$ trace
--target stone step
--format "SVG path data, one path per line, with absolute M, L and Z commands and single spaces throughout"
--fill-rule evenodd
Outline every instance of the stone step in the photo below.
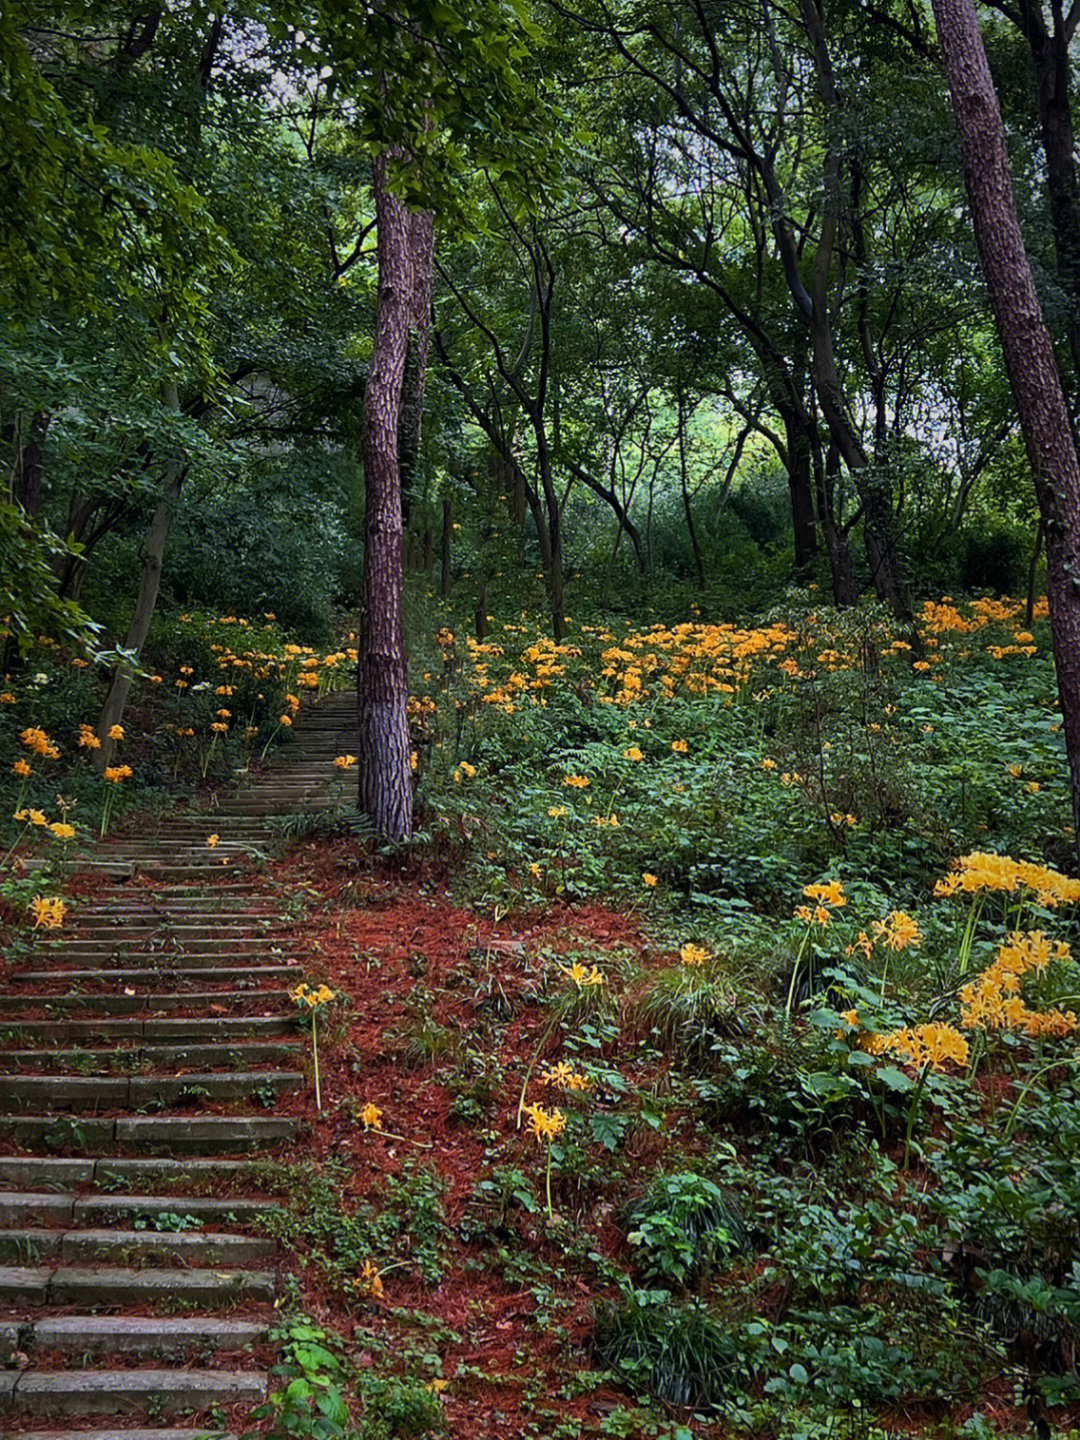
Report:
M 111 1370 L 98 1372 L 25 1370 L 0 1372 L 0 1407 L 27 1415 L 121 1415 L 139 1413 L 152 1406 L 154 1413 L 200 1412 L 212 1406 L 261 1401 L 266 1394 L 267 1376 L 258 1371 L 184 1369 Z
M 219 1232 L 136 1230 L 91 1228 L 66 1231 L 61 1229 L 24 1228 L 0 1231 L 0 1257 L 9 1262 L 36 1263 L 55 1260 L 76 1263 L 107 1261 L 129 1264 L 242 1265 L 272 1256 L 276 1250 L 275 1242 L 265 1237 Z
M 193 1043 L 169 1045 L 164 1044 L 118 1045 L 108 1049 L 66 1049 L 0 1050 L 0 1058 L 6 1066 L 18 1068 L 22 1074 L 34 1071 L 49 1071 L 59 1066 L 77 1066 L 82 1073 L 89 1069 L 99 1074 L 131 1072 L 145 1066 L 166 1067 L 182 1066 L 248 1068 L 293 1059 L 305 1052 L 301 1041 L 281 1042 L 255 1040 L 230 1044 Z M 202 1025 L 203 1034 L 211 1034 L 216 1029 L 211 1019 Z
M 178 1076 L 155 1074 L 124 1077 L 72 1075 L 65 1074 L 0 1076 L 0 1105 L 15 1109 L 31 1108 L 44 1103 L 70 1111 L 92 1111 L 104 1108 L 130 1107 L 138 1109 L 154 1103 L 175 1104 L 190 1100 L 245 1100 L 261 1092 L 292 1093 L 305 1087 L 305 1077 L 301 1071 L 259 1070 L 230 1073 L 214 1072 L 191 1072 Z M 10 1117 L 0 1115 L 0 1127 Z
M 236 1440 L 236 1436 L 227 1432 L 223 1433 L 215 1428 L 186 1427 L 129 1428 L 104 1430 L 94 1429 L 35 1431 L 0 1431 L 0 1440 Z
M 196 1156 L 248 1153 L 291 1142 L 297 1134 L 298 1121 L 283 1117 L 209 1116 L 186 1113 L 181 1115 L 99 1118 L 61 1114 L 0 1116 L 0 1134 L 25 1147 L 45 1145 L 58 1152 L 75 1150 L 90 1152 L 114 1148 L 151 1154 Z
M 23 995 L 0 994 L 0 1016 L 20 1013 L 32 1009 L 47 1009 L 54 1012 L 75 1011 L 96 1011 L 111 1017 L 147 1012 L 166 1012 L 179 1009 L 214 1013 L 226 1009 L 246 1011 L 290 1006 L 295 1016 L 288 989 L 270 988 L 240 991 L 233 988 L 217 991 L 166 992 L 130 995 L 100 992 L 93 995 Z M 154 1023 L 147 1017 L 146 1025 Z
M 162 1216 L 178 1216 L 206 1223 L 248 1224 L 281 1208 L 275 1201 L 263 1199 L 173 1195 L 133 1195 L 129 1196 L 98 1194 L 81 1195 L 51 1191 L 0 1191 L 0 1226 L 23 1227 L 49 1222 L 61 1226 L 79 1223 L 101 1226 L 155 1220 Z
M 179 938 L 169 935 L 133 935 L 122 929 L 114 936 L 98 935 L 92 932 L 71 936 L 61 942 L 41 944 L 35 947 L 34 955 L 65 956 L 85 953 L 104 954 L 128 953 L 142 955 L 157 953 L 180 955 L 203 953 L 221 954 L 225 949 L 231 952 L 237 947 L 262 953 L 274 949 L 295 948 L 290 938 L 264 933 L 241 934 L 233 931 L 226 924 L 215 929 L 212 936 Z
M 99 1352 L 145 1356 L 162 1355 L 179 1355 L 192 1350 L 207 1352 L 219 1350 L 234 1351 L 262 1343 L 267 1336 L 268 1326 L 257 1320 L 235 1320 L 210 1317 L 170 1318 L 81 1315 L 71 1315 L 39 1320 L 23 1328 L 21 1348 L 25 1351 L 52 1352 L 81 1355 Z
M 276 1201 L 248 1197 L 234 1198 L 210 1196 L 156 1195 L 86 1195 L 72 1198 L 72 1216 L 74 1220 L 104 1225 L 139 1219 L 151 1220 L 163 1215 L 191 1217 L 204 1223 L 251 1224 L 259 1218 L 279 1211 L 281 1207 Z M 5 1200 L 9 1198 L 0 1193 L 0 1216 L 4 1211 Z
M 146 925 L 182 925 L 195 926 L 225 916 L 240 923 L 261 924 L 279 914 L 282 907 L 250 887 L 250 881 L 237 881 L 234 888 L 209 884 L 198 891 L 186 891 L 161 885 L 141 892 L 128 887 L 80 901 L 71 916 L 78 925 L 85 921 L 104 925 L 108 920 L 127 919 Z
M 216 948 L 197 948 L 178 950 L 159 948 L 72 946 L 69 950 L 36 953 L 32 958 L 37 966 L 48 964 L 48 974 L 60 979 L 87 969 L 105 969 L 112 973 L 124 969 L 171 970 L 177 968 L 211 970 L 221 967 L 235 968 L 242 965 L 250 967 L 285 964 L 293 958 L 293 948 L 280 945 L 255 946 L 243 941 L 231 946 L 226 938 L 217 940 Z
M 230 1185 L 241 1181 L 252 1189 L 252 1175 L 258 1175 L 259 1161 L 225 1158 L 187 1158 L 183 1160 L 162 1156 L 151 1158 L 101 1157 L 96 1160 L 94 1178 L 96 1183 L 107 1187 L 147 1185 L 154 1183 L 167 1183 L 175 1189 L 187 1183 L 199 1186 L 209 1183 Z
M 212 1033 L 220 1038 L 235 1037 L 237 1041 L 256 1040 L 295 1033 L 297 1026 L 295 1010 L 280 1016 L 229 1016 L 209 1015 L 180 1019 L 136 1017 L 87 1021 L 0 1021 L 0 1044 L 24 1044 L 31 1041 L 54 1047 L 81 1040 L 115 1040 L 119 1043 L 141 1040 L 170 1040 L 197 1039 Z M 63 1053 L 58 1049 L 49 1053 Z
M 134 879 L 138 876 L 149 878 L 159 877 L 172 879 L 187 878 L 194 880 L 203 880 L 221 870 L 220 863 L 216 867 L 211 863 L 194 864 L 190 863 L 167 864 L 147 862 L 143 865 L 132 861 L 118 862 L 89 858 L 79 862 L 79 869 L 81 873 L 101 878 L 111 878 L 121 881 Z M 24 861 L 24 868 L 29 871 L 41 868 L 44 862 L 35 863 L 32 857 Z M 232 863 L 238 867 L 248 862 L 235 859 Z
M 223 917 L 219 922 L 184 926 L 168 925 L 163 922 L 128 922 L 120 918 L 111 918 L 98 924 L 89 916 L 85 922 L 81 919 L 64 934 L 49 938 L 39 937 L 37 941 L 38 949 L 63 950 L 79 943 L 132 944 L 139 942 L 185 947 L 201 942 L 220 946 L 223 936 L 227 934 L 230 943 L 244 939 L 257 943 L 271 939 L 272 924 L 257 926 L 252 924 L 250 918 Z
M 29 970 L 9 973 L 8 979 L 13 983 L 32 984 L 44 984 L 61 979 L 68 983 L 133 986 L 158 983 L 164 978 L 206 982 L 208 966 L 168 963 L 163 956 L 161 963 L 156 967 L 58 970 Z M 302 973 L 301 967 L 284 965 L 249 965 L 213 968 L 214 979 L 222 983 L 248 979 L 252 980 L 277 979 Z
M 62 1265 L 0 1266 L 0 1303 L 41 1306 L 79 1305 L 91 1309 L 120 1305 L 139 1306 L 165 1301 L 184 1301 L 207 1307 L 218 1307 L 243 1302 L 270 1302 L 275 1297 L 275 1277 L 271 1271 L 239 1269 L 183 1269 L 155 1267 L 141 1269 L 116 1265 Z
M 269 945 L 287 945 L 288 941 L 274 935 L 272 926 L 253 927 L 251 923 L 233 924 L 225 922 L 211 926 L 188 927 L 184 936 L 171 927 L 129 924 L 112 919 L 108 924 L 79 924 L 63 936 L 37 940 L 35 952 L 57 955 L 86 946 L 93 949 L 119 949 L 168 950 L 217 949 L 242 943 L 264 949 Z
M 258 1189 L 259 1162 L 249 1160 L 190 1158 L 186 1159 L 105 1157 L 60 1157 L 51 1155 L 0 1156 L 0 1186 L 26 1193 L 32 1190 L 43 1191 L 46 1187 L 66 1192 L 61 1198 L 92 1207 L 98 1200 L 103 1204 L 115 1200 L 119 1207 L 132 1199 L 140 1200 L 149 1207 L 153 1199 L 159 1199 L 165 1208 L 174 1209 L 182 1197 L 187 1204 L 217 1203 L 200 1196 L 181 1197 L 179 1193 L 150 1197 L 108 1194 L 73 1197 L 74 1187 L 98 1184 L 114 1192 L 118 1186 L 134 1186 L 168 1182 L 178 1193 L 186 1182 L 193 1184 L 246 1182 L 248 1189 Z M 238 1204 L 263 1202 L 232 1200 L 222 1197 L 221 1203 Z

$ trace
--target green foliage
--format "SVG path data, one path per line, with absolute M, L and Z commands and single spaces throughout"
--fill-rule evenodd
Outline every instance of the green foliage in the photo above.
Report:
M 41 635 L 82 652 L 92 649 L 100 629 L 75 602 L 59 598 L 56 593 L 54 564 L 72 553 L 60 538 L 46 528 L 32 525 L 17 506 L 0 499 L 0 616 L 0 642 L 12 641 L 23 655 L 32 651 Z
M 746 1246 L 747 1232 L 740 1201 L 706 1178 L 692 1172 L 657 1176 L 641 1199 L 632 1206 L 627 1217 L 627 1241 L 637 1249 L 639 1270 L 646 1281 L 687 1286 Z
M 312 1180 L 301 1176 L 287 1208 L 263 1220 L 270 1233 L 293 1247 L 301 1242 L 312 1261 L 341 1286 L 348 1286 L 368 1260 L 380 1268 L 402 1251 L 404 1259 L 428 1285 L 436 1285 L 443 1276 L 447 1236 L 445 1211 L 441 1202 L 445 1184 L 434 1173 L 420 1166 L 408 1166 L 402 1176 L 389 1176 L 382 1187 L 378 1204 L 364 1200 L 351 1209 L 345 1208 L 335 1169 L 329 1167 Z
M 745 1337 L 717 1322 L 700 1303 L 674 1303 L 668 1290 L 627 1290 L 619 1302 L 598 1307 L 593 1343 L 599 1359 L 631 1383 L 643 1387 L 668 1403 L 696 1411 L 723 1410 L 739 1397 L 750 1377 L 753 1358 Z
M 280 1344 L 282 1357 L 274 1373 L 287 1382 L 272 1393 L 266 1404 L 256 1409 L 252 1418 L 269 1422 L 264 1432 L 275 1440 L 342 1440 L 352 1432 L 350 1409 L 344 1392 L 348 1374 L 337 1337 L 303 1317 L 287 1323 L 272 1337 Z

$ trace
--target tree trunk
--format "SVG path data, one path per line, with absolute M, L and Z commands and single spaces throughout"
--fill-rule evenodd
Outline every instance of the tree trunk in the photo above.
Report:
M 21 432 L 21 426 L 17 426 L 15 436 L 15 459 L 12 492 L 15 500 L 29 517 L 35 518 L 40 514 L 42 501 L 43 448 L 52 416 L 44 412 L 37 412 L 30 418 L 25 438 Z
M 794 536 L 795 562 L 797 571 L 805 572 L 812 562 L 817 546 L 811 481 L 812 459 L 810 440 L 805 429 L 795 418 L 784 415 L 788 458 L 787 471 Z
M 94 753 L 95 766 L 102 772 L 111 759 L 114 744 L 109 738 L 109 730 L 121 721 L 142 648 L 150 627 L 159 591 L 165 549 L 189 464 L 188 457 L 182 453 L 167 463 L 159 498 L 141 551 L 138 589 L 132 618 L 122 648 L 130 657 L 121 660 L 114 669 L 107 694 L 97 721 L 97 734 L 102 746 Z M 180 411 L 176 384 L 165 386 L 163 399 L 171 410 Z
M 1071 776 L 1074 843 L 1080 844 L 1080 584 L 1080 469 L 1050 336 L 1044 322 L 1016 212 L 1002 119 L 972 0 L 932 0 L 950 86 L 977 243 L 1028 454 L 1045 531 L 1051 626 L 1065 741 Z
M 680 385 L 677 395 L 677 427 L 681 494 L 688 533 L 690 539 L 697 577 L 699 586 L 704 590 L 705 580 L 703 559 L 695 527 L 688 478 L 688 465 L 686 447 L 686 408 L 685 395 Z
M 827 459 L 823 459 L 819 445 L 813 447 L 813 462 L 819 519 L 824 536 L 829 560 L 834 603 L 840 608 L 848 608 L 858 603 L 859 592 L 854 579 L 847 537 L 836 521 L 833 497 L 835 485 L 835 477 L 839 469 L 839 456 L 834 445 L 830 445 Z
M 840 136 L 845 123 L 818 0 L 799 0 L 799 8 L 813 49 L 819 92 L 836 131 L 823 156 L 823 211 L 812 285 L 812 302 L 809 316 L 812 345 L 812 371 L 822 417 L 859 493 L 864 509 L 864 542 L 876 592 L 903 622 L 911 624 L 913 613 L 895 537 L 895 522 L 888 471 L 882 466 L 871 466 L 850 416 L 836 361 L 828 289 L 829 275 L 844 225 L 851 222 L 850 207 L 842 203 Z
M 408 301 L 408 322 L 409 326 L 398 431 L 398 452 L 403 521 L 408 526 L 414 500 L 420 450 L 425 384 L 429 349 L 433 262 L 433 219 L 430 211 L 406 212 L 407 240 L 412 269 Z
M 417 266 L 431 265 L 430 216 L 422 226 L 387 186 L 388 153 L 375 161 L 374 178 L 377 224 L 378 295 L 375 344 L 365 390 L 363 451 L 366 495 L 364 580 L 357 677 L 358 717 L 358 808 L 369 817 L 379 838 L 398 842 L 411 836 L 413 806 L 410 741 L 407 712 L 408 684 L 402 615 L 403 537 L 400 454 L 402 394 L 411 333 L 416 325 Z
M 1042 515 L 1040 514 L 1036 530 L 1035 540 L 1029 566 L 1027 592 L 1025 606 L 1025 625 L 1030 628 L 1034 620 L 1034 612 L 1037 595 L 1038 566 L 1044 538 L 1044 525 Z
M 1048 26 L 1043 0 L 1021 0 L 1017 12 L 993 4 L 1020 24 L 1029 47 L 1035 75 L 1039 121 L 1044 153 L 1058 279 L 1067 301 L 1067 331 L 1073 371 L 1072 384 L 1074 403 L 1076 386 L 1080 379 L 1080 188 L 1077 175 L 1074 129 L 1071 108 L 1069 49 L 1076 22 L 1071 10 L 1067 19 L 1059 2 L 1052 7 L 1052 23 Z
M 562 513 L 552 475 L 551 456 L 542 417 L 533 418 L 537 442 L 537 464 L 546 514 L 548 537 L 548 585 L 552 616 L 553 637 L 557 643 L 562 643 L 566 634 L 564 595 L 564 579 L 562 555 Z
M 452 592 L 451 546 L 453 527 L 453 507 L 451 498 L 444 498 L 442 504 L 442 513 L 440 593 L 442 598 L 448 598 Z

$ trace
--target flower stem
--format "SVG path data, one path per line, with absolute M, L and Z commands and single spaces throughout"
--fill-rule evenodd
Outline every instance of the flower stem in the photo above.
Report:
M 905 1139 L 905 1146 L 901 1170 L 906 1171 L 908 1167 L 914 1127 L 925 1082 L 931 1065 L 925 1064 L 922 1069 L 909 1107 Z
M 318 1012 L 317 1007 L 312 1013 L 313 1052 L 314 1064 L 314 1079 L 315 1095 L 317 1110 L 321 1113 L 321 1100 L 320 1077 L 317 1036 L 317 1022 Z

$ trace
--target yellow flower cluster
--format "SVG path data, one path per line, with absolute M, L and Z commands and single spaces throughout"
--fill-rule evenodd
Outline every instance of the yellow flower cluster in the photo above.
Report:
M 878 1056 L 890 1054 L 920 1071 L 927 1065 L 936 1070 L 944 1070 L 948 1064 L 963 1068 L 969 1063 L 969 1048 L 967 1040 L 953 1026 L 936 1022 L 904 1028 L 891 1033 L 866 1036 L 861 1045 L 868 1053 Z
M 365 1130 L 381 1130 L 383 1113 L 381 1109 L 372 1102 L 367 1101 L 361 1111 L 359 1118 Z
M 605 983 L 603 974 L 595 964 L 590 968 L 580 962 L 576 962 L 569 967 L 560 965 L 559 970 L 580 989 L 599 986 Z
M 105 767 L 104 776 L 107 781 L 114 784 L 118 784 L 132 776 L 133 771 L 130 765 L 125 765 Z
M 947 897 L 962 893 L 998 892 L 1014 893 L 1022 887 L 1035 892 L 1037 904 L 1050 909 L 1062 903 L 1080 902 L 1080 880 L 1072 879 L 1048 867 L 987 852 L 973 852 L 959 858 L 952 873 L 935 883 L 934 894 L 939 897 Z
M 1028 1009 L 1021 992 L 1023 976 L 1041 972 L 1054 960 L 1068 960 L 1071 954 L 1069 945 L 1062 941 L 1052 942 L 1042 931 L 1012 932 L 999 948 L 994 962 L 960 992 L 962 1008 L 960 1022 L 964 1028 L 985 1030 L 1010 1029 L 1021 1031 L 1031 1038 L 1048 1036 L 1063 1037 L 1075 1031 L 1078 1019 L 1072 1011 L 1063 1012 L 1058 1008 L 1042 1011 Z
M 847 905 L 847 898 L 844 892 L 842 882 L 835 880 L 826 882 L 806 885 L 803 890 L 803 895 L 807 898 L 832 907 L 840 908 Z
M 539 1144 L 549 1143 L 566 1129 L 566 1118 L 561 1109 L 556 1108 L 548 1111 L 538 1104 L 530 1104 L 523 1107 L 523 1113 L 529 1116 L 528 1128 Z
M 58 897 L 44 897 L 38 896 L 31 901 L 29 909 L 34 919 L 34 928 L 57 929 L 62 926 L 66 912 L 66 907 L 64 901 Z
M 101 748 L 101 741 L 90 724 L 81 723 L 79 727 L 79 735 L 78 746 L 85 749 L 96 750 Z
M 20 737 L 21 742 L 34 753 L 44 758 L 56 760 L 60 758 L 60 750 L 41 727 L 28 727 L 21 732 Z
M 872 921 L 872 928 L 876 941 L 880 941 L 886 948 L 895 952 L 901 952 L 909 948 L 918 948 L 923 940 L 918 922 L 904 911 L 893 911 L 888 914 L 883 921 Z M 864 937 L 860 931 L 860 941 Z
M 681 962 L 685 965 L 693 967 L 702 967 L 710 957 L 710 952 L 704 947 L 691 942 L 687 942 L 681 946 L 678 953 Z
M 593 1082 L 586 1074 L 575 1071 L 567 1061 L 561 1060 L 554 1065 L 546 1067 L 542 1077 L 544 1084 L 574 1092 L 582 1092 L 591 1089 Z
M 335 757 L 334 763 L 335 767 L 344 770 L 351 768 L 357 763 L 357 756 L 350 754 L 345 754 Z
M 794 910 L 794 917 L 806 925 L 816 924 L 824 928 L 831 922 L 831 908 L 842 908 L 848 904 L 841 881 L 832 881 L 810 884 L 804 887 L 803 896 L 817 903 L 813 906 L 801 905 Z
M 311 1009 L 330 1003 L 336 998 L 336 992 L 324 984 L 315 989 L 310 988 L 306 983 L 302 983 L 289 992 L 291 999 L 296 1003 L 301 1003 Z
M 365 1259 L 360 1273 L 353 1282 L 354 1286 L 360 1293 L 368 1295 L 374 1298 L 381 1298 L 385 1292 L 380 1270 L 370 1259 Z

